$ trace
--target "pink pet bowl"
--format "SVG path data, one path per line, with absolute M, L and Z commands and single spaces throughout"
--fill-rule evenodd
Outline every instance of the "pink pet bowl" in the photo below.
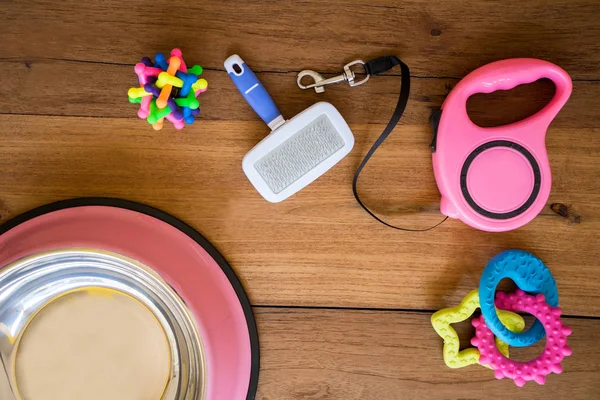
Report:
M 432 117 L 434 136 L 432 145 L 434 174 L 442 197 L 440 207 L 442 213 L 452 218 L 457 218 L 475 228 L 487 231 L 507 231 L 523 226 L 537 216 L 546 204 L 551 188 L 551 173 L 545 145 L 545 136 L 549 125 L 567 101 L 572 91 L 571 79 L 563 69 L 549 62 L 536 59 L 509 59 L 491 63 L 472 72 L 459 82 L 443 103 L 441 112 L 436 112 Z M 533 82 L 546 77 L 554 82 L 557 91 L 551 101 L 539 112 L 523 120 L 508 125 L 490 128 L 483 128 L 476 125 L 468 118 L 466 105 L 469 97 L 477 93 L 489 93 L 499 90 L 509 90 L 519 85 Z
M 196 373 L 182 364 L 181 358 L 174 361 L 187 381 L 202 378 L 200 382 L 191 382 L 184 388 L 174 387 L 164 399 L 231 400 L 255 399 L 259 369 L 259 350 L 257 330 L 250 303 L 236 275 L 226 261 L 210 243 L 192 228 L 179 220 L 156 209 L 136 203 L 121 200 L 98 198 L 84 198 L 55 203 L 32 210 L 0 226 L 0 279 L 8 279 L 9 275 L 22 274 L 11 281 L 11 286 L 23 281 L 24 272 L 15 269 L 15 265 L 33 262 L 28 260 L 66 254 L 70 257 L 62 266 L 80 264 L 71 274 L 90 272 L 98 262 L 85 263 L 85 257 L 105 258 L 111 274 L 121 265 L 137 263 L 147 268 L 154 282 L 166 282 L 169 291 L 179 297 L 192 321 L 202 352 Z M 80 280 L 64 275 L 49 284 L 44 283 L 44 288 L 66 285 L 65 292 Z M 142 270 L 131 274 L 130 282 L 135 285 L 142 281 Z M 25 303 L 9 306 L 4 304 L 0 308 L 9 310 L 8 315 L 14 315 L 14 308 L 25 307 Z M 32 274 L 43 275 L 43 266 L 34 265 Z M 11 360 L 10 354 L 0 353 L 4 365 Z M 118 283 L 126 288 L 124 279 Z M 26 290 L 21 293 L 34 293 Z

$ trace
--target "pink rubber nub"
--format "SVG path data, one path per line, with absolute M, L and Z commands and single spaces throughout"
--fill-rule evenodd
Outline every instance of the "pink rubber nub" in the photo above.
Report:
M 557 374 L 563 373 L 561 363 L 564 357 L 571 355 L 572 351 L 567 344 L 567 338 L 572 332 L 571 328 L 562 323 L 560 317 L 562 312 L 560 308 L 549 306 L 546 302 L 543 294 L 533 295 L 527 294 L 521 290 L 517 290 L 514 294 L 507 294 L 500 292 L 496 294 L 496 306 L 500 309 L 511 311 L 520 311 L 529 313 L 539 319 L 546 330 L 546 345 L 542 354 L 535 359 L 528 362 L 519 362 L 511 360 L 502 355 L 496 347 L 493 334 L 484 321 L 483 316 L 473 319 L 472 324 L 476 329 L 476 335 L 470 342 L 479 349 L 481 355 L 479 360 L 481 364 L 487 364 L 492 368 L 497 379 L 509 378 L 514 380 L 515 384 L 521 388 L 528 381 L 533 380 L 542 386 L 546 380 L 546 376 L 553 372 Z

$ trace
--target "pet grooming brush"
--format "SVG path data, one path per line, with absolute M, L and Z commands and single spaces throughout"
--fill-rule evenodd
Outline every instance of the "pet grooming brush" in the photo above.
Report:
M 354 144 L 354 138 L 349 126 L 334 106 L 325 102 L 320 102 L 303 111 L 288 121 L 284 119 L 266 90 L 248 65 L 237 55 L 232 55 L 225 61 L 224 65 L 229 75 L 238 89 L 254 110 L 273 131 L 246 154 L 242 162 L 243 169 L 252 184 L 265 199 L 271 202 L 279 202 L 294 194 L 321 176 L 350 152 Z

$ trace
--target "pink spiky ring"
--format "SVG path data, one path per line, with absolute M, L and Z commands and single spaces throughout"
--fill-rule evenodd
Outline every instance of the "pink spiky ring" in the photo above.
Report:
M 547 375 L 553 372 L 559 375 L 562 371 L 561 363 L 564 357 L 572 354 L 572 350 L 567 345 L 567 338 L 572 332 L 571 328 L 562 323 L 560 317 L 562 312 L 560 308 L 550 306 L 546 303 L 544 294 L 533 295 L 527 294 L 521 290 L 517 290 L 514 294 L 507 294 L 500 292 L 496 294 L 496 306 L 500 309 L 510 311 L 519 311 L 528 313 L 534 316 L 542 323 L 547 336 L 545 349 L 542 354 L 535 359 L 528 362 L 519 362 L 511 360 L 500 353 L 495 344 L 494 335 L 484 321 L 483 316 L 473 320 L 472 324 L 476 329 L 476 335 L 470 342 L 479 349 L 481 355 L 479 360 L 480 364 L 487 364 L 492 368 L 497 379 L 509 378 L 514 380 L 515 384 L 521 388 L 527 381 L 535 380 L 539 384 L 544 384 Z

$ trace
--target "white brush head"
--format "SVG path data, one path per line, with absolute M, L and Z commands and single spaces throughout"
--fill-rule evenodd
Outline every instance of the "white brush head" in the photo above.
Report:
M 280 202 L 302 189 L 323 174 L 350 152 L 354 144 L 354 138 L 349 126 L 334 106 L 325 102 L 320 102 L 310 107 L 276 129 L 246 154 L 243 160 L 243 169 L 253 185 L 265 199 L 271 202 Z

